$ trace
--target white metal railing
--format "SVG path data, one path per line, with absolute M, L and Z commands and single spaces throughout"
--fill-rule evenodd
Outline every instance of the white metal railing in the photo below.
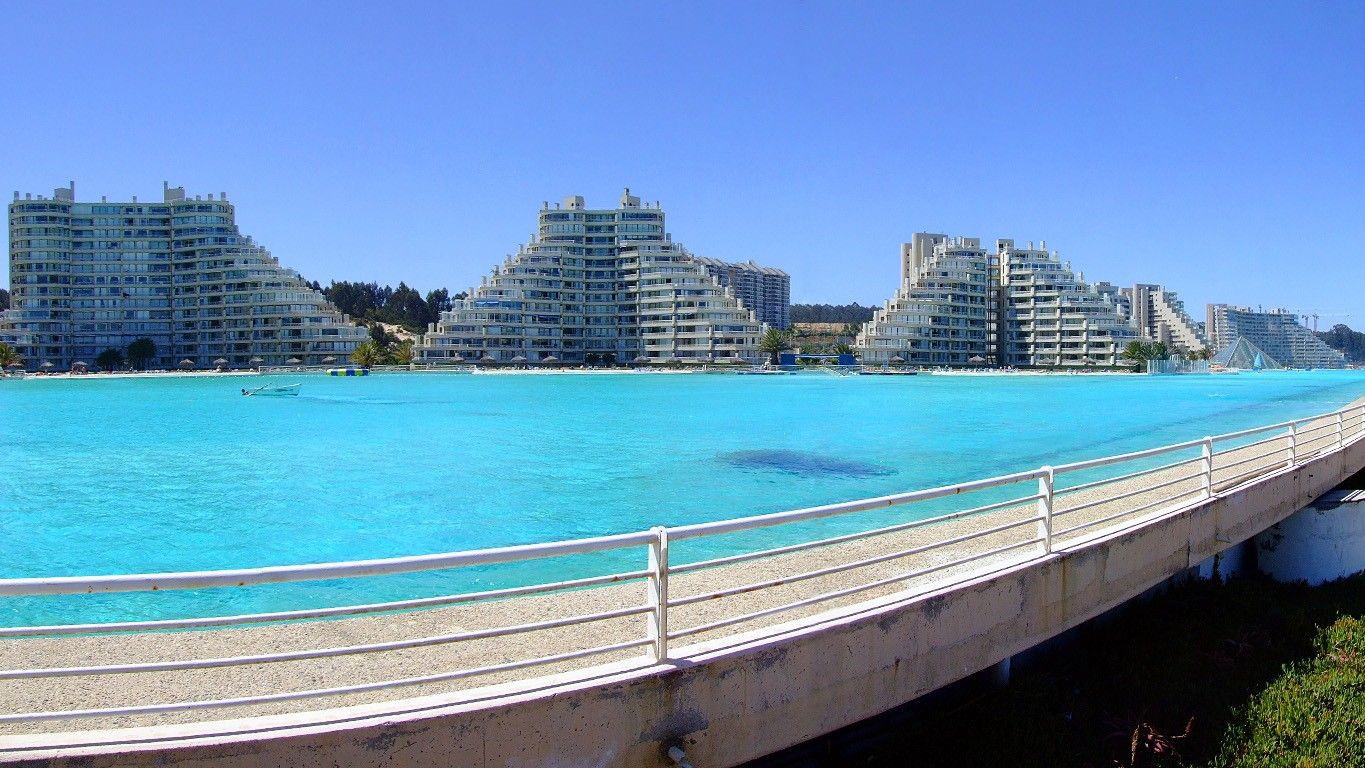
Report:
M 504 606 L 508 600 L 553 598 L 566 615 L 392 640 L 203 658 L 0 669 L 5 685 L 62 679 L 250 667 L 453 645 L 470 646 L 540 633 L 562 647 L 507 660 L 493 653 L 487 663 L 428 674 L 318 688 L 159 703 L 0 713 L 0 724 L 154 714 L 284 702 L 448 682 L 647 649 L 637 663 L 650 664 L 676 658 L 672 640 L 716 638 L 719 631 L 776 617 L 803 618 L 881 595 L 905 595 L 990 570 L 1005 568 L 1178 511 L 1232 487 L 1272 474 L 1365 438 L 1365 405 L 1353 405 L 1330 413 L 1150 449 L 894 495 L 755 516 L 559 542 L 377 560 L 197 572 L 0 580 L 0 598 L 250 587 L 281 583 L 374 577 L 645 549 L 644 567 L 573 579 L 454 594 L 347 606 L 222 616 L 0 628 L 0 666 L 5 665 L 7 640 L 129 633 L 152 638 L 167 630 L 200 630 L 371 615 L 432 608 L 469 609 Z M 854 530 L 673 563 L 679 546 L 830 519 L 843 518 Z M 571 648 L 584 626 L 612 623 L 610 641 Z M 889 520 L 890 513 L 910 505 L 930 506 L 922 519 Z M 618 623 L 645 617 L 645 632 L 626 631 Z M 959 504 L 958 498 L 984 493 L 981 503 Z M 607 608 L 583 597 L 603 593 Z M 738 605 L 737 610 L 716 615 L 717 605 Z M 640 603 L 630 584 L 646 586 Z M 1122 472 L 1089 477 L 1118 466 Z

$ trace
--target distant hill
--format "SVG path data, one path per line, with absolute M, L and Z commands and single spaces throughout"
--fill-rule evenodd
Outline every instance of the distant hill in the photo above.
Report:
M 871 320 L 875 307 L 861 305 L 855 302 L 847 305 L 815 304 L 792 304 L 791 309 L 791 323 L 825 323 L 858 324 Z
M 1337 324 L 1327 331 L 1317 333 L 1318 338 L 1332 348 L 1344 353 L 1348 362 L 1360 364 L 1365 362 L 1365 333 L 1355 331 L 1343 324 Z M 795 313 L 793 308 L 793 318 L 795 318 Z

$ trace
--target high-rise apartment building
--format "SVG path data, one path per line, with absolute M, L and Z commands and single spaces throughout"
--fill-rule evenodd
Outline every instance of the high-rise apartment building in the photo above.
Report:
M 501 362 L 557 360 L 562 363 L 757 360 L 761 326 L 754 313 L 730 290 L 718 284 L 692 254 L 673 241 L 665 229 L 664 211 L 640 202 L 627 188 L 616 209 L 587 209 L 582 196 L 567 197 L 562 205 L 542 205 L 537 235 L 486 276 L 433 325 L 414 348 L 420 360 L 431 362 L 492 359 Z
M 1206 330 L 1214 349 L 1220 353 L 1244 339 L 1285 367 L 1304 368 L 1340 368 L 1345 366 L 1344 354 L 1328 346 L 1300 323 L 1297 315 L 1281 308 L 1265 312 L 1223 304 L 1208 304 L 1206 311 Z
M 902 286 L 861 329 L 854 346 L 861 352 L 863 364 L 880 365 L 898 361 L 915 365 L 968 365 L 998 362 L 995 344 L 997 303 L 995 293 L 999 277 L 998 258 L 981 247 L 979 238 L 949 237 L 943 234 L 916 233 L 910 243 L 902 244 Z
M 125 350 L 136 338 L 151 338 L 158 351 L 151 367 L 173 368 L 188 359 L 194 367 L 211 368 L 219 358 L 234 366 L 283 365 L 293 358 L 305 364 L 321 364 L 327 358 L 345 358 L 368 333 L 354 325 L 299 276 L 237 230 L 234 208 L 225 196 L 189 199 L 182 189 L 164 185 L 162 202 L 76 202 L 74 185 L 55 190 L 51 199 L 16 194 L 9 208 L 11 309 L 0 315 L 0 338 L 15 345 L 31 370 L 47 362 L 62 370 L 80 362 L 91 364 L 104 349 Z
M 1047 252 L 1044 242 L 1035 250 L 1030 242 L 1027 248 L 1017 248 L 1012 239 L 997 240 L 1001 285 L 1001 361 L 1004 365 L 1082 367 L 1119 365 L 1124 347 L 1137 335 L 1110 298 L 1089 284 L 1054 252 Z
M 748 308 L 753 310 L 759 322 L 774 328 L 785 329 L 790 327 L 790 275 L 781 269 L 759 265 L 751 260 L 742 263 L 728 262 L 706 257 L 696 256 L 695 261 L 705 268 L 708 275 L 722 287 L 727 288 Z
M 1131 288 L 1121 289 L 1131 308 L 1132 321 L 1143 336 L 1154 341 L 1160 341 L 1173 351 L 1196 352 L 1209 346 L 1201 327 L 1191 319 L 1177 295 L 1160 285 L 1148 284 L 1136 284 Z

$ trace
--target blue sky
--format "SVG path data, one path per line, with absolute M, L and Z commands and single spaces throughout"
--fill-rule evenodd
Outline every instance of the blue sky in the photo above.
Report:
M 656 3 L 223 5 L 72 3 L 11 5 L 0 33 L 6 71 L 0 132 L 0 190 L 44 193 L 75 178 L 80 198 L 156 199 L 163 178 L 193 194 L 228 191 L 242 228 L 311 279 L 406 280 L 420 289 L 467 287 L 532 233 L 539 202 L 582 193 L 591 205 L 612 206 L 623 187 L 664 205 L 674 238 L 703 255 L 778 265 L 791 272 L 793 301 L 880 303 L 896 288 L 899 244 L 918 231 L 1046 241 L 1093 280 L 1164 283 L 1184 296 L 1198 318 L 1204 301 L 1278 305 L 1365 327 L 1365 214 L 1365 5 L 1341 3 L 1076 3 L 1043 8 L 1011 3 Z

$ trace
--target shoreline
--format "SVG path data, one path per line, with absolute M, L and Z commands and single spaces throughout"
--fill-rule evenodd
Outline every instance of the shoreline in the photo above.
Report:
M 452 366 L 436 368 L 415 368 L 408 370 L 370 369 L 370 376 L 401 374 L 457 374 L 530 376 L 673 375 L 737 375 L 752 368 L 694 368 L 688 369 L 636 368 L 485 368 Z M 80 374 L 67 372 L 55 373 L 26 373 L 22 376 L 0 375 L 0 381 L 98 380 L 237 377 L 312 375 L 326 376 L 328 368 L 304 368 L 300 367 L 263 370 L 194 371 L 96 372 Z M 947 377 L 1098 377 L 1131 376 L 1144 377 L 1148 374 L 1114 370 L 1069 370 L 929 369 L 913 371 L 918 376 Z M 1219 376 L 1253 372 L 1230 371 L 1214 373 L 1169 374 L 1173 376 Z M 789 375 L 815 375 L 828 372 L 819 369 L 783 372 Z M 849 371 L 846 375 L 853 376 L 864 375 L 859 371 Z M 909 372 L 897 375 L 909 376 Z

